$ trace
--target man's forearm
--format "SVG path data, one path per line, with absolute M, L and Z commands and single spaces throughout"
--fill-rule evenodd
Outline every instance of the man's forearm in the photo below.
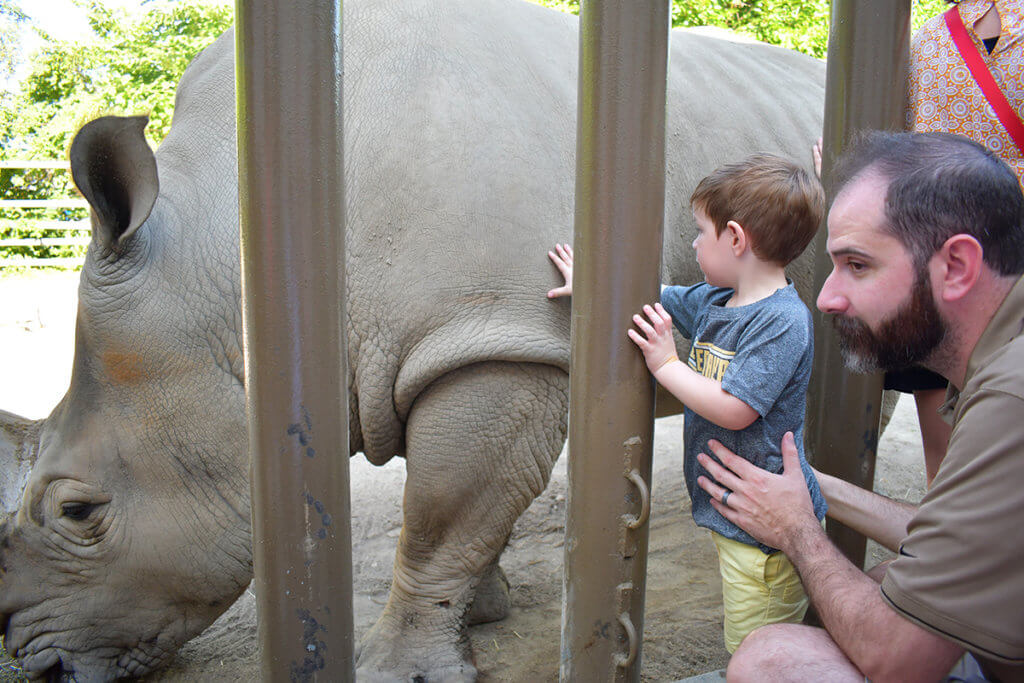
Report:
M 912 666 L 914 676 L 932 680 L 948 669 L 959 655 L 958 648 L 912 624 L 898 614 L 884 602 L 877 583 L 852 564 L 829 540 L 819 525 L 812 525 L 785 551 L 801 576 L 804 587 L 829 635 L 857 668 L 872 680 L 911 680 L 904 664 L 915 659 L 905 657 L 907 652 L 931 652 L 935 655 L 923 662 L 919 661 Z
M 828 516 L 872 539 L 889 549 L 895 552 L 907 533 L 907 525 L 917 510 L 916 506 L 889 498 L 861 488 L 855 485 L 832 476 L 816 471 L 821 490 L 829 505 Z

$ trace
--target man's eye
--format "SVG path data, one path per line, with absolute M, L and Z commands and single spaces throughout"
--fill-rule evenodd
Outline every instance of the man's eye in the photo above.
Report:
M 72 520 L 81 521 L 89 517 L 94 507 L 94 506 L 88 503 L 78 502 L 68 502 L 62 504 L 61 508 L 63 516 Z
M 855 273 L 863 272 L 866 268 L 865 264 L 855 261 L 848 261 L 847 264 L 848 268 Z

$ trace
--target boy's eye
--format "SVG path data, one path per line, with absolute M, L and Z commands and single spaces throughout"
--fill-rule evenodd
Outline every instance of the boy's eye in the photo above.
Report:
M 853 261 L 848 261 L 847 264 L 848 268 L 855 273 L 860 273 L 866 270 L 867 266 L 861 262 Z

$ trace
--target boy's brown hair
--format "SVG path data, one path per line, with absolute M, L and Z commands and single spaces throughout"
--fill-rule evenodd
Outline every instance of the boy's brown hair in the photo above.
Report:
M 716 228 L 716 236 L 720 235 L 730 220 L 741 225 L 749 240 L 753 253 L 761 260 L 785 266 L 799 256 L 812 240 L 823 218 L 825 210 L 824 190 L 818 180 L 793 161 L 770 153 L 756 153 L 741 161 L 727 164 L 718 168 L 700 182 L 690 198 L 691 206 L 707 215 Z

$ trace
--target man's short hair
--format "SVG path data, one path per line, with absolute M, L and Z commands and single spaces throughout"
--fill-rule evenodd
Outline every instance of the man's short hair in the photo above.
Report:
M 741 225 L 749 240 L 753 253 L 761 260 L 785 266 L 801 254 L 813 238 L 823 219 L 825 208 L 824 192 L 819 181 L 792 160 L 769 153 L 756 153 L 740 161 L 721 166 L 701 181 L 691 196 L 691 206 L 707 215 L 716 228 L 716 235 L 720 235 L 730 220 Z
M 889 230 L 909 251 L 917 267 L 921 269 L 951 236 L 958 234 L 971 235 L 982 245 L 985 265 L 1002 276 L 1024 274 L 1024 200 L 1017 176 L 995 153 L 964 137 L 946 133 L 899 133 L 872 131 L 860 136 L 837 163 L 833 175 L 836 194 L 860 176 L 876 175 L 888 182 L 884 208 Z

